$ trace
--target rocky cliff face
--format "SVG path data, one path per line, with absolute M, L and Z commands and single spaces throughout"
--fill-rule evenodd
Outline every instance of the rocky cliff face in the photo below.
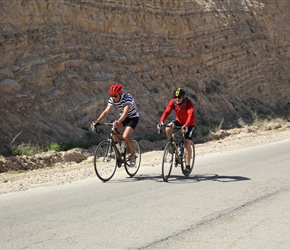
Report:
M 223 122 L 223 127 L 232 127 L 251 122 L 256 117 L 268 118 L 283 117 L 289 119 L 290 87 L 290 0 L 241 0 L 237 1 L 225 0 L 150 1 L 130 0 L 122 1 L 90 0 L 83 1 L 69 0 L 60 1 L 50 0 L 12 0 L 0 2 L 0 48 L 1 52 L 0 71 L 0 127 L 1 153 L 12 143 L 30 142 L 45 144 L 53 141 L 62 142 L 90 140 L 96 136 L 87 130 L 91 122 L 105 108 L 108 98 L 107 90 L 109 85 L 115 82 L 121 82 L 126 92 L 133 94 L 139 107 L 141 118 L 136 134 L 138 138 L 146 138 L 156 132 L 155 126 L 175 87 L 183 87 L 195 104 L 199 134 L 203 129 L 216 126 Z

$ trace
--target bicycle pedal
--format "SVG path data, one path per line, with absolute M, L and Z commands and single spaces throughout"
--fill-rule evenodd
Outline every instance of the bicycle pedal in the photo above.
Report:
M 119 169 L 120 167 L 121 169 L 122 163 L 121 161 L 117 161 L 117 165 Z

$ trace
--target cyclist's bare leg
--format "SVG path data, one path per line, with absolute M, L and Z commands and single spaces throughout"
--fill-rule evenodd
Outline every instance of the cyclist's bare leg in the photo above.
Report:
M 113 140 L 116 142 L 121 143 L 121 140 L 119 139 L 121 139 L 117 131 L 115 129 L 115 133 L 117 133 L 113 135 Z M 122 124 L 118 125 L 117 127 L 117 124 L 115 128 L 119 131 L 121 131 L 123 129 L 123 125 Z
M 113 135 L 113 139 L 116 143 L 120 143 L 120 139 L 118 135 Z
M 172 122 L 167 125 L 171 127 L 166 127 L 166 134 L 169 139 L 172 137 L 173 130 L 174 124 L 173 122 Z
M 133 134 L 134 129 L 131 127 L 127 126 L 125 129 L 124 133 L 123 134 L 123 138 L 125 141 L 127 145 L 130 152 L 130 155 L 133 156 L 135 155 L 133 144 L 131 137 L 132 132 Z
M 189 139 L 185 139 L 184 142 L 186 151 L 187 151 L 186 157 L 185 161 L 186 159 L 186 165 L 190 165 L 190 162 L 192 153 L 191 144 L 191 140 Z

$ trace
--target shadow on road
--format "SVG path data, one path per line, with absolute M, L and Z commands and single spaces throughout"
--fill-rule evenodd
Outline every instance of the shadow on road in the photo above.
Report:
M 195 183 L 203 181 L 208 181 L 227 182 L 246 181 L 251 179 L 246 177 L 240 176 L 232 176 L 213 174 L 206 174 L 202 175 L 192 175 L 188 177 L 186 177 L 182 175 L 171 175 L 168 182 L 171 183 L 182 183 L 195 182 Z M 112 180 L 109 181 L 115 183 L 120 183 L 120 182 L 124 183 L 129 182 L 140 181 L 151 180 L 159 182 L 164 182 L 161 175 L 152 175 L 140 174 L 142 175 L 137 175 L 133 177 L 128 177 L 124 179 Z
M 199 180 L 197 181 L 209 181 L 207 180 L 222 182 L 229 182 L 242 181 L 251 180 L 250 178 L 241 176 L 228 176 L 215 174 L 213 175 L 196 175 L 195 178 Z
M 180 180 L 188 182 L 191 181 L 197 182 L 204 181 L 210 181 L 225 182 L 229 182 L 244 181 L 251 180 L 250 178 L 242 176 L 230 176 L 226 175 L 210 174 L 206 174 L 202 175 L 193 175 L 188 177 L 182 176 L 172 175 L 169 180 L 169 182 L 180 181 L 182 181 Z
M 119 179 L 115 180 L 113 177 L 109 182 L 112 183 L 121 183 L 134 182 L 139 181 L 152 180 L 157 181 L 162 179 L 161 175 L 148 175 L 144 174 L 138 175 L 137 173 L 137 175 L 133 177 L 128 177 L 127 175 L 127 177 L 123 179 Z

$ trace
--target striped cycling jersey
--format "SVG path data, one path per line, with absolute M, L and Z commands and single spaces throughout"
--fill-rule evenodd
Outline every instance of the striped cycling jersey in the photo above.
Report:
M 129 104 L 130 106 L 127 116 L 129 118 L 139 117 L 139 114 L 138 109 L 135 103 L 134 99 L 132 95 L 128 93 L 125 93 L 123 92 L 119 101 L 120 102 L 114 102 L 113 98 L 111 96 L 108 103 L 109 106 L 117 106 L 120 112 L 120 114 L 121 116 L 124 111 L 124 107 Z

